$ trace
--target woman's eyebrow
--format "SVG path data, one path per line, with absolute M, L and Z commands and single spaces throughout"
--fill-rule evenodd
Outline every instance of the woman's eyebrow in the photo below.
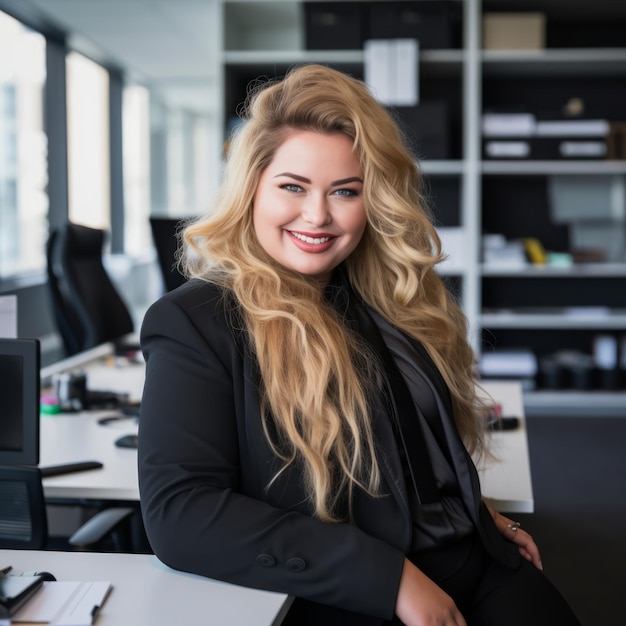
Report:
M 290 177 L 301 182 L 307 183 L 310 184 L 311 180 L 293 173 L 288 172 L 284 172 L 276 175 L 275 178 L 283 176 Z
M 355 182 L 363 183 L 362 177 L 354 176 L 356 177 L 351 177 L 334 181 L 331 184 L 331 186 L 337 186 Z M 275 178 L 284 176 L 289 177 L 304 183 L 310 184 L 311 180 L 307 178 L 293 173 L 287 172 L 276 174 Z
M 363 179 L 359 177 L 355 176 L 356 177 L 345 178 L 347 179 L 341 179 L 333 182 L 331 185 L 334 186 L 342 185 L 354 182 L 358 182 L 362 184 L 363 183 Z

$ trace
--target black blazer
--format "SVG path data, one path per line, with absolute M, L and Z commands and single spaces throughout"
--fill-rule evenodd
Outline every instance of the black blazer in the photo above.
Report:
M 296 599 L 285 623 L 353 626 L 377 625 L 392 618 L 405 555 L 410 545 L 412 528 L 402 468 L 384 402 L 372 416 L 383 478 L 382 497 L 373 498 L 360 493 L 354 503 L 354 523 L 325 523 L 313 518 L 298 468 L 292 466 L 268 487 L 281 463 L 269 447 L 262 427 L 258 390 L 258 364 L 249 351 L 232 296 L 214 285 L 194 279 L 164 296 L 149 309 L 142 325 L 141 340 L 147 364 L 140 422 L 139 451 L 139 478 L 143 519 L 154 554 L 171 567 L 246 586 L 292 594 Z M 513 567 L 519 560 L 517 548 L 500 536 L 481 500 L 476 470 L 456 432 L 449 404 L 441 406 L 446 436 L 467 507 L 488 551 L 498 560 Z M 345 280 L 341 278 L 332 296 L 350 323 L 367 338 L 374 331 L 360 316 L 370 317 Z M 440 389 L 442 399 L 449 398 L 446 389 Z

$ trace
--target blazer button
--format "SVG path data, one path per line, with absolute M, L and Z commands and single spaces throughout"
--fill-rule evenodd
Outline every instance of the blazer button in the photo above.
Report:
M 291 572 L 296 573 L 300 572 L 306 569 L 306 564 L 305 560 L 299 557 L 293 557 L 287 560 L 286 565 L 287 569 Z
M 256 562 L 260 565 L 264 567 L 273 567 L 276 563 L 275 557 L 270 554 L 264 553 L 256 556 Z

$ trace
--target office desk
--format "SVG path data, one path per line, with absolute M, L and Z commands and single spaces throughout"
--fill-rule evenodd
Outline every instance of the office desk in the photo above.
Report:
M 520 382 L 482 381 L 482 386 L 489 396 L 500 404 L 502 416 L 513 416 L 519 418 L 520 424 L 517 429 L 510 431 L 497 431 L 490 433 L 490 448 L 497 460 L 477 462 L 483 495 L 500 511 L 512 513 L 533 513 L 534 505 L 525 416 L 524 411 L 522 387 Z
M 95 626 L 275 626 L 281 623 L 291 602 L 288 595 L 245 588 L 170 569 L 152 555 L 8 550 L 0 550 L 0 562 L 2 566 L 11 564 L 16 574 L 26 571 L 50 571 L 61 581 L 110 581 L 114 587 L 95 621 Z
M 135 450 L 116 448 L 113 441 L 122 434 L 136 432 L 137 426 L 131 419 L 102 426 L 97 424 L 97 419 L 108 412 L 104 411 L 51 416 L 45 415 L 41 417 L 41 466 L 73 461 L 93 459 L 104 463 L 103 469 L 44 479 L 44 492 L 47 497 L 131 500 L 135 501 L 139 499 Z M 483 492 L 498 510 L 505 512 L 532 512 L 534 507 L 526 428 L 521 384 L 517 382 L 482 381 L 482 388 L 501 406 L 503 415 L 519 417 L 520 427 L 513 431 L 492 432 L 491 449 L 500 462 L 478 463 Z M 107 344 L 42 370 L 42 379 L 49 378 L 55 373 L 82 368 L 88 373 L 88 388 L 130 393 L 131 400 L 141 399 L 145 367 L 141 364 L 129 364 L 118 367 L 112 365 L 113 344 Z
M 41 414 L 40 426 L 40 466 L 46 466 L 94 459 L 103 463 L 104 468 L 46 478 L 43 482 L 45 497 L 52 498 L 115 500 L 139 501 L 136 450 L 115 447 L 114 440 L 123 435 L 137 432 L 137 422 L 133 419 L 127 419 L 103 425 L 97 423 L 103 416 L 115 414 L 115 410 L 102 410 L 52 415 Z M 112 358 L 114 347 L 112 343 L 103 345 L 41 369 L 42 386 L 48 386 L 54 375 L 61 372 L 84 370 L 88 378 L 88 388 L 129 394 L 129 401 L 140 401 L 145 375 L 145 366 L 141 363 L 130 363 Z
M 137 431 L 136 421 L 131 419 L 111 423 L 105 426 L 96 424 L 99 417 L 113 413 L 110 411 L 96 411 L 71 414 L 41 415 L 41 428 L 40 466 L 47 466 L 77 461 L 94 460 L 103 462 L 104 468 L 45 478 L 43 482 L 45 497 L 53 498 L 116 500 L 139 501 L 137 466 L 137 451 L 133 449 L 118 448 L 114 444 L 115 439 L 122 435 Z

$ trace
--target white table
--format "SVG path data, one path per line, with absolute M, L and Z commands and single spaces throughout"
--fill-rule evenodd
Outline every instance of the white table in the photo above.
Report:
M 491 433 L 489 441 L 491 450 L 496 459 L 492 461 L 482 461 L 477 464 L 481 481 L 482 492 L 497 509 L 503 512 L 533 513 L 534 504 L 528 448 L 528 442 L 524 412 L 522 387 L 520 382 L 482 381 L 482 387 L 501 407 L 502 416 L 519 417 L 519 428 L 509 431 L 495 431 Z
M 291 603 L 291 598 L 285 594 L 262 591 L 229 584 L 191 574 L 175 571 L 164 565 L 153 555 L 9 550 L 0 550 L 0 565 L 13 565 L 12 575 L 28 571 L 50 571 L 59 581 L 110 581 L 113 587 L 95 622 L 95 626 L 275 626 L 281 623 Z
M 103 462 L 103 468 L 44 478 L 43 482 L 45 497 L 53 498 L 116 500 L 139 501 L 139 494 L 136 449 L 115 447 L 114 440 L 125 434 L 138 432 L 136 420 L 130 419 L 111 423 L 105 426 L 99 425 L 97 421 L 100 417 L 112 414 L 111 410 L 70 414 L 41 415 L 41 428 L 40 467 L 77 461 L 94 460 Z
M 115 440 L 124 434 L 137 433 L 137 420 L 131 418 L 100 425 L 98 419 L 115 414 L 115 410 L 102 410 L 52 415 L 42 414 L 40 425 L 40 467 L 89 460 L 95 460 L 103 463 L 104 468 L 46 478 L 43 482 L 46 498 L 53 498 L 117 500 L 139 501 L 136 449 L 115 447 Z M 84 370 L 87 375 L 88 389 L 129 394 L 129 401 L 140 401 L 145 375 L 145 366 L 141 363 L 129 363 L 112 357 L 113 343 L 104 345 L 60 362 L 42 370 L 42 382 L 46 383 L 53 375 L 60 372 Z
M 43 415 L 41 419 L 41 466 L 83 460 L 99 460 L 105 465 L 102 469 L 44 479 L 44 489 L 46 497 L 109 499 L 139 501 L 136 450 L 117 448 L 113 440 L 124 434 L 137 431 L 137 424 L 132 420 L 111 423 L 105 426 L 98 425 L 96 420 L 112 411 L 100 411 L 71 414 Z M 478 464 L 483 492 L 498 510 L 505 512 L 533 512 L 534 506 L 522 390 L 519 382 L 483 381 L 482 388 L 501 406 L 503 415 L 519 417 L 520 424 L 517 430 L 494 432 L 491 436 L 491 449 L 499 461 Z M 42 378 L 48 378 L 55 373 L 72 369 L 84 369 L 88 377 L 88 388 L 129 393 L 131 400 L 139 400 L 142 392 L 145 370 L 143 364 L 126 364 L 116 366 L 112 356 L 113 344 L 106 344 L 95 349 L 61 362 L 42 371 Z

